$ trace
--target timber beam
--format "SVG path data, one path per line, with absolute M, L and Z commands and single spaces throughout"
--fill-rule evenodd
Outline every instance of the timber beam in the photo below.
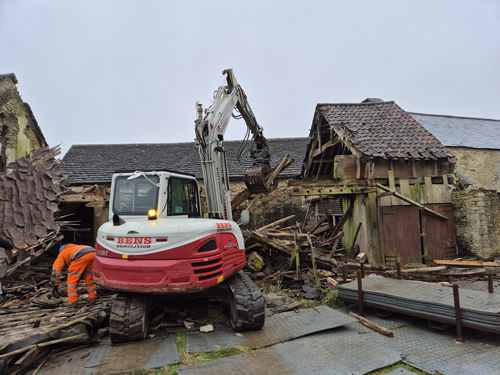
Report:
M 306 196 L 329 195 L 339 195 L 360 194 L 364 194 L 373 192 L 377 191 L 373 188 L 367 187 L 319 187 L 317 188 L 299 188 L 299 190 L 294 192 L 289 195 L 294 196 Z
M 385 191 L 391 193 L 398 198 L 410 204 L 418 207 L 423 210 L 440 218 L 444 220 L 448 220 L 448 217 L 445 216 L 417 202 L 412 200 L 413 199 L 408 198 L 385 186 L 378 183 L 377 182 L 376 187 Z

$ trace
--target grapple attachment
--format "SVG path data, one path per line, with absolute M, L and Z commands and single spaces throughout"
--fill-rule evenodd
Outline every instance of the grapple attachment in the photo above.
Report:
M 255 165 L 245 171 L 244 177 L 244 181 L 246 186 L 250 192 L 255 193 L 268 193 L 274 190 L 277 186 L 277 180 L 273 181 L 273 183 L 269 185 L 267 181 L 271 171 L 271 167 L 267 164 L 262 164 L 260 165 Z

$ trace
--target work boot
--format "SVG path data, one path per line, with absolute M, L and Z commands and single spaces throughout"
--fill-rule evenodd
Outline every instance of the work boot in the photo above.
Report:
M 89 305 L 95 305 L 96 303 L 96 298 L 89 298 Z

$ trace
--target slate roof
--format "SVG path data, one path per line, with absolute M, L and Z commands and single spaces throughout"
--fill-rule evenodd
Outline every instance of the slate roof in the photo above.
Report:
M 331 126 L 354 154 L 371 158 L 381 158 L 398 159 L 403 158 L 426 159 L 448 159 L 454 162 L 454 156 L 438 139 L 421 125 L 409 114 L 392 101 L 387 102 L 378 101 L 350 104 L 317 104 L 316 113 L 322 113 Z
M 198 178 L 202 179 L 202 172 L 200 158 L 194 142 L 187 143 L 135 144 L 73 145 L 65 155 L 61 162 L 61 168 L 69 174 L 71 184 L 75 185 L 86 184 L 109 184 L 113 173 L 118 170 L 128 170 L 132 171 L 139 170 L 168 170 L 192 174 Z M 301 162 L 304 157 L 309 138 L 279 138 L 277 139 L 268 139 L 269 146 L 272 155 L 271 162 L 272 167 L 276 166 L 287 153 L 296 161 L 291 166 L 283 171 L 280 175 L 289 177 L 301 174 Z M 253 165 L 251 160 L 240 164 L 235 157 L 242 141 L 224 141 L 223 145 L 227 153 L 229 177 L 242 177 L 245 169 Z
M 500 120 L 460 117 L 440 115 L 431 115 L 425 114 L 409 113 L 414 118 L 441 141 L 445 146 L 454 147 L 464 147 L 480 149 L 489 149 L 500 150 Z

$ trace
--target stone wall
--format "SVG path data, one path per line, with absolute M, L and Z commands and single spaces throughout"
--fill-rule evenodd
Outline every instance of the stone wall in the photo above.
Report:
M 455 191 L 453 194 L 457 239 L 460 256 L 477 256 L 483 259 L 491 259 L 500 258 L 500 201 L 498 193 L 494 191 L 482 189 L 468 189 L 464 191 Z
M 311 207 L 308 212 L 309 203 L 305 203 L 304 198 L 290 196 L 293 189 L 288 187 L 286 181 L 280 179 L 277 189 L 263 197 L 259 204 L 255 205 L 250 211 L 250 223 L 246 228 L 251 229 L 255 229 L 291 215 L 297 216 L 288 223 L 284 223 L 283 226 L 295 225 L 297 221 L 302 225 L 306 219 L 307 212 L 309 220 L 314 217 Z M 244 182 L 232 182 L 232 187 L 236 193 L 245 187 Z
M 293 189 L 287 186 L 286 180 L 280 180 L 278 184 L 278 188 L 272 192 L 264 196 L 250 211 L 250 223 L 244 228 L 251 229 L 255 229 L 273 222 L 291 215 L 297 216 L 288 223 L 284 223 L 284 226 L 295 225 L 296 221 L 302 225 L 306 219 L 306 213 L 309 221 L 314 219 L 314 213 L 311 207 L 308 211 L 309 203 L 306 203 L 302 197 L 291 197 L 290 195 Z M 232 198 L 246 187 L 244 181 L 231 181 Z M 241 208 L 246 208 L 248 203 L 244 203 Z
M 17 79 L 12 73 L 7 75 L 0 75 L 0 172 L 4 172 L 7 165 L 19 158 L 26 156 L 33 149 L 37 149 L 47 145 L 45 140 L 28 104 L 24 103 L 16 87 Z
M 464 174 L 472 183 L 475 188 L 483 188 L 489 190 L 494 190 L 500 193 L 500 150 L 474 149 L 468 148 L 448 147 L 452 153 L 457 157 L 457 170 Z

